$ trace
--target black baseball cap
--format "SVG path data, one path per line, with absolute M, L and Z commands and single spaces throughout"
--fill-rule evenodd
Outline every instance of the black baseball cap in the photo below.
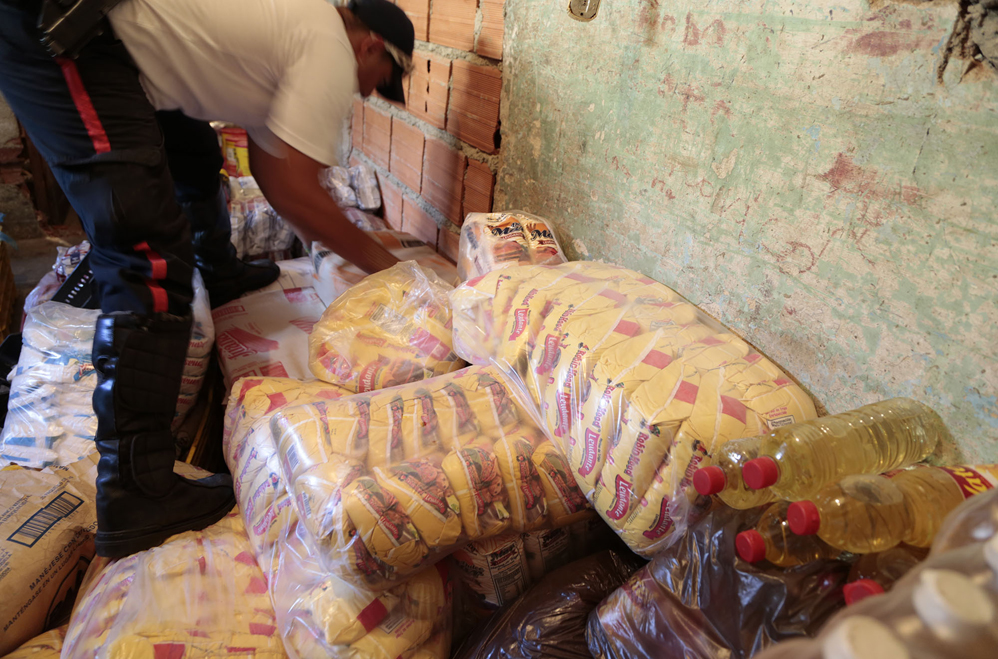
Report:
M 402 77 L 412 70 L 412 55 L 414 47 L 414 28 L 411 21 L 402 9 L 388 0 L 351 0 L 346 8 L 369 28 L 384 39 L 386 50 L 394 61 L 392 80 L 376 89 L 380 94 L 389 100 L 404 103 L 405 99 Z

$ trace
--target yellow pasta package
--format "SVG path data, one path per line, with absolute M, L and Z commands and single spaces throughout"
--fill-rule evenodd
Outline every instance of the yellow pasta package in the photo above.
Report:
M 411 520 L 393 495 L 381 487 L 373 478 L 363 477 L 357 479 L 344 489 L 343 506 L 360 539 L 374 558 L 391 572 L 407 573 L 412 571 L 423 562 L 428 553 L 428 548 L 419 535 Z
M 458 500 L 437 459 L 421 458 L 374 470 L 378 483 L 397 499 L 424 541 L 430 548 L 451 546 L 457 542 L 463 532 Z
M 635 552 L 648 556 L 654 552 L 648 549 L 667 543 L 677 531 L 675 522 L 677 518 L 685 521 L 691 514 L 693 501 L 698 497 L 692 486 L 693 473 L 708 459 L 707 446 L 691 434 L 684 424 L 676 434 L 667 456 L 657 470 L 651 484 L 633 507 L 623 525 L 621 536 Z
M 343 655 L 352 659 L 396 659 L 404 653 L 423 644 L 432 634 L 432 622 L 406 616 L 401 606 L 394 611 L 369 633 L 349 646 L 349 650 Z
M 500 534 L 510 527 L 509 498 L 496 456 L 489 442 L 478 442 L 450 452 L 443 460 L 442 466 L 458 500 L 464 530 L 469 539 L 480 539 Z
M 566 443 L 566 451 L 573 464 L 577 466 L 575 473 L 587 492 L 592 490 L 604 465 L 609 445 L 618 435 L 623 413 L 623 402 L 639 386 L 660 372 L 674 361 L 677 352 L 674 348 L 662 347 L 662 332 L 656 331 L 624 341 L 606 351 L 599 359 L 582 392 L 582 404 Z
M 365 473 L 363 465 L 358 461 L 335 455 L 327 462 L 319 464 L 296 476 L 295 480 L 296 484 L 294 499 L 295 507 L 302 521 L 316 538 L 342 544 L 346 543 L 352 535 L 353 528 L 345 523 L 342 502 L 343 489 Z M 291 467 L 285 466 L 285 475 L 291 471 Z
M 498 440 L 494 446 L 495 453 L 508 495 L 513 530 L 520 532 L 536 530 L 546 524 L 547 505 L 541 479 L 532 461 L 535 439 L 522 436 L 510 436 Z
M 546 501 L 548 517 L 552 527 L 557 528 L 569 525 L 593 515 L 593 511 L 586 498 L 574 480 L 568 462 L 555 445 L 549 441 L 544 441 L 533 451 L 532 460 L 540 478 Z
M 412 421 L 416 418 L 416 406 L 414 400 L 397 389 L 392 389 L 372 397 L 368 443 L 368 450 L 366 462 L 369 469 L 396 463 L 405 459 L 405 436 L 408 435 L 410 443 L 417 430 Z

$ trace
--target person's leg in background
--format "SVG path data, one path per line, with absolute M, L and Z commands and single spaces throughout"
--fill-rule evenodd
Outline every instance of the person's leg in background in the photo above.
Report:
M 95 441 L 100 454 L 97 481 L 97 552 L 104 556 L 123 556 L 156 545 L 175 533 L 204 527 L 223 517 L 235 505 L 230 479 L 226 474 L 195 482 L 177 477 L 173 471 L 175 447 L 171 429 L 191 327 L 193 256 L 189 224 L 176 200 L 157 121 L 139 82 L 137 69 L 122 45 L 108 33 L 88 44 L 76 60 L 52 59 L 40 45 L 35 23 L 39 11 L 36 0 L 0 0 L 0 90 L 42 154 L 80 217 L 92 246 L 90 259 L 103 309 L 97 324 L 92 355 L 99 382 L 92 399 L 99 424 Z
M 231 226 L 224 193 L 220 184 L 220 172 L 223 161 L 216 134 L 208 122 L 191 119 L 179 111 L 160 111 L 155 114 L 164 136 L 164 144 L 178 202 L 191 223 L 195 263 L 201 273 L 207 287 L 212 308 L 216 308 L 250 291 L 264 287 L 277 279 L 280 273 L 279 268 L 272 261 L 257 261 L 245 263 L 237 258 L 235 247 L 231 243 Z

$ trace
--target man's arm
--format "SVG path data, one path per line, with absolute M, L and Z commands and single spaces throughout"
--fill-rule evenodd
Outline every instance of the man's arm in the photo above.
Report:
M 276 212 L 293 225 L 304 239 L 321 241 L 325 246 L 367 273 L 373 273 L 395 265 L 398 259 L 347 219 L 332 198 L 320 185 L 320 173 L 324 166 L 284 142 L 285 158 L 279 158 L 271 155 L 250 139 L 249 144 L 250 169 L 261 190 Z

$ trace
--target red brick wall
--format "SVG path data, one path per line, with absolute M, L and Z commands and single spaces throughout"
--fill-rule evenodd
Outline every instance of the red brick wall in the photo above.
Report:
M 385 219 L 391 227 L 413 234 L 453 261 L 457 258 L 458 232 L 467 213 L 492 211 L 496 156 L 499 152 L 499 117 L 502 76 L 498 61 L 502 58 L 504 0 L 432 0 L 395 0 L 408 14 L 414 23 L 417 41 L 414 56 L 414 71 L 406 85 L 406 107 L 375 97 L 355 102 L 351 135 L 353 142 L 351 161 L 363 161 L 376 168 L 384 201 Z

